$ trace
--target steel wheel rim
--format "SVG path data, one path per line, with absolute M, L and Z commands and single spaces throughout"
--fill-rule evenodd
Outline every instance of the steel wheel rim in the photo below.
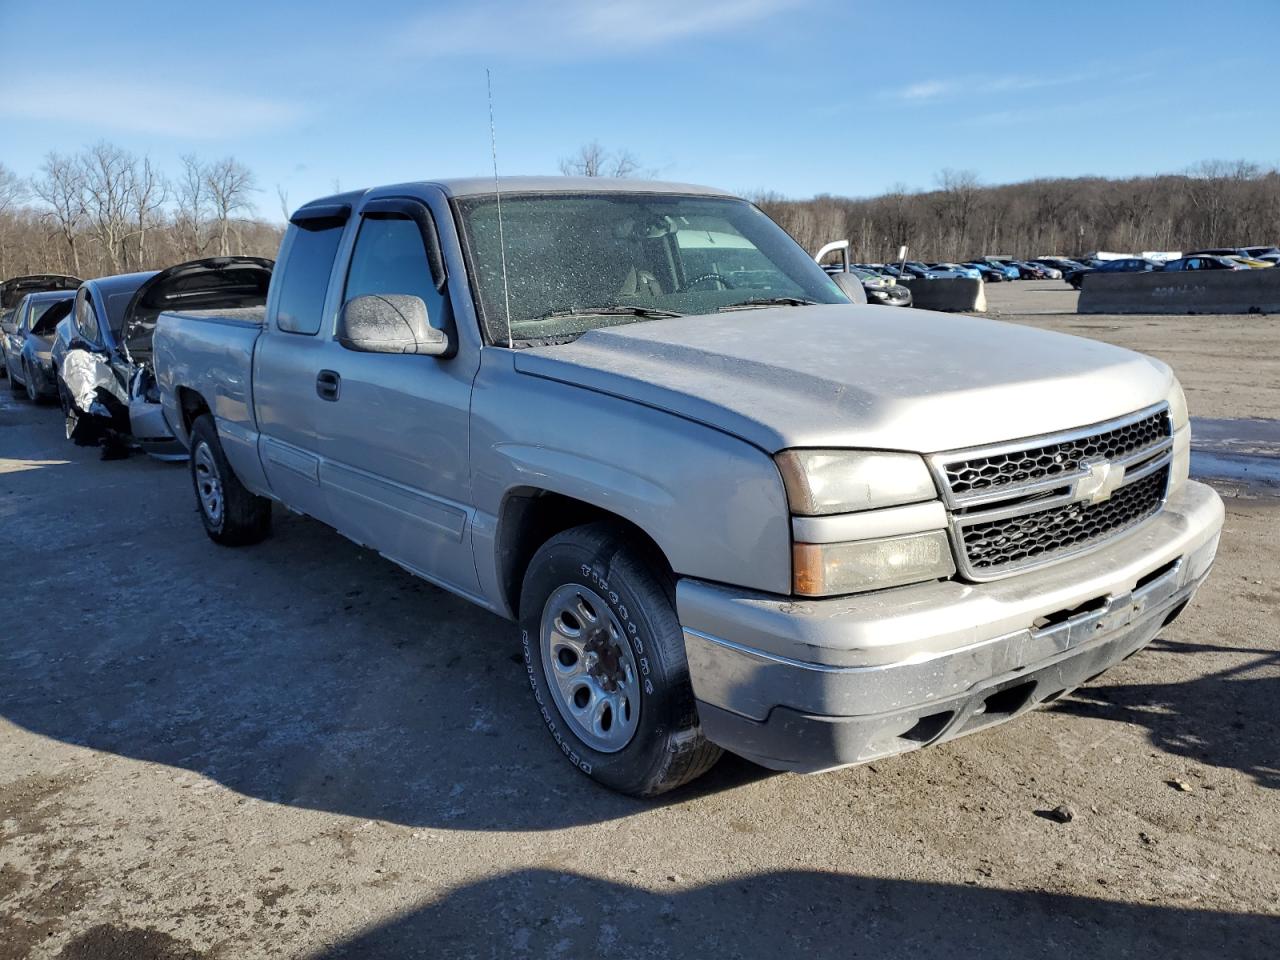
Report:
M 574 734 L 590 748 L 602 753 L 616 753 L 629 745 L 638 727 L 641 705 L 639 674 L 632 648 L 615 614 L 597 593 L 579 584 L 565 584 L 553 592 L 545 604 L 540 627 L 540 650 L 545 678 L 560 715 Z
M 203 511 L 210 522 L 216 526 L 220 523 L 223 511 L 223 495 L 220 481 L 213 456 L 208 444 L 203 441 L 197 444 L 193 459 L 194 476 L 197 495 Z
M 29 400 L 34 402 L 38 399 L 38 395 L 34 386 L 34 382 L 31 369 L 28 365 L 24 365 L 24 383 Z

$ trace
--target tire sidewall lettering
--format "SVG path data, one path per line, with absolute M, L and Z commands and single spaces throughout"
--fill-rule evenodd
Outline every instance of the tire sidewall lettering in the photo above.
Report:
M 584 773 L 590 775 L 593 769 L 592 764 L 575 752 L 565 738 L 558 725 L 558 712 L 548 709 L 537 681 L 537 672 L 528 629 L 521 629 L 522 647 L 528 680 L 543 720 L 557 745 L 567 759 Z

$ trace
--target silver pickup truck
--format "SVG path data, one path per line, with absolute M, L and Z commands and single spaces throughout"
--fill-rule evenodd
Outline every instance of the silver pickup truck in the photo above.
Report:
M 812 772 L 871 760 L 974 732 L 1055 699 L 1139 650 L 1180 613 L 1211 568 L 1224 515 L 1218 495 L 1188 478 L 1189 430 L 1184 394 L 1166 364 L 1106 344 L 978 318 L 853 305 L 793 240 L 749 202 L 698 186 L 593 179 L 517 178 L 410 183 L 326 197 L 293 215 L 263 310 L 160 314 L 153 351 L 165 418 L 191 452 L 191 474 L 206 533 L 220 544 L 252 544 L 269 534 L 273 500 L 319 520 L 425 579 L 517 622 L 536 709 L 563 755 L 582 772 L 619 791 L 651 796 L 694 779 L 726 749 L 771 768 Z

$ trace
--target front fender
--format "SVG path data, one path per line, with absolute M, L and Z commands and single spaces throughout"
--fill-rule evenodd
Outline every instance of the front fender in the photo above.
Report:
M 579 500 L 620 517 L 640 528 L 660 547 L 675 573 L 773 593 L 789 593 L 791 583 L 789 510 L 779 472 L 770 455 L 736 437 L 663 411 L 572 385 L 514 372 L 508 352 L 488 349 L 475 383 L 472 411 L 472 477 L 477 513 L 474 534 L 478 570 L 487 594 L 501 596 L 496 541 L 503 504 L 513 491 L 542 490 Z

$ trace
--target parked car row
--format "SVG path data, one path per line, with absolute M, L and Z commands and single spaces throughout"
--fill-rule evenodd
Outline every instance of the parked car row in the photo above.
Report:
M 1075 259 L 1057 256 L 1047 256 L 1028 259 L 988 256 L 960 262 L 927 262 L 909 260 L 901 263 L 852 263 L 853 268 L 891 279 L 948 279 L 961 278 L 982 279 L 989 284 L 1017 280 L 1064 280 L 1078 290 L 1085 275 L 1094 272 L 1143 272 L 1157 270 L 1221 270 L 1264 269 L 1280 264 L 1280 247 L 1264 245 L 1238 248 L 1217 248 L 1194 251 L 1165 260 L 1157 259 L 1158 255 Z
M 1280 249 L 1273 246 L 1244 248 L 1220 248 L 1196 251 L 1168 260 L 1158 260 L 1151 257 L 1126 257 L 1089 261 L 1066 273 L 1064 279 L 1074 288 L 1079 289 L 1086 275 L 1092 273 L 1210 270 L 1242 270 L 1271 268 L 1280 263 Z
M 13 278 L 0 286 L 4 313 L 0 318 L 0 349 L 13 392 L 24 392 L 32 402 L 58 400 L 63 410 L 67 438 L 83 445 L 101 445 L 104 458 L 119 458 L 136 448 L 162 459 L 185 459 L 186 453 L 163 419 L 151 361 L 155 319 L 162 310 L 179 308 L 190 311 L 233 309 L 264 305 L 274 261 L 249 257 L 215 257 L 184 263 L 166 269 L 83 280 L 71 276 L 44 275 Z
M 853 267 L 896 279 L 980 279 L 990 283 L 1029 279 L 1062 279 L 1065 269 L 1074 269 L 1083 266 L 1072 261 L 1066 261 L 1069 267 L 1045 261 L 1028 261 L 987 257 L 963 262 L 937 262 L 907 261 L 900 263 L 854 263 Z

